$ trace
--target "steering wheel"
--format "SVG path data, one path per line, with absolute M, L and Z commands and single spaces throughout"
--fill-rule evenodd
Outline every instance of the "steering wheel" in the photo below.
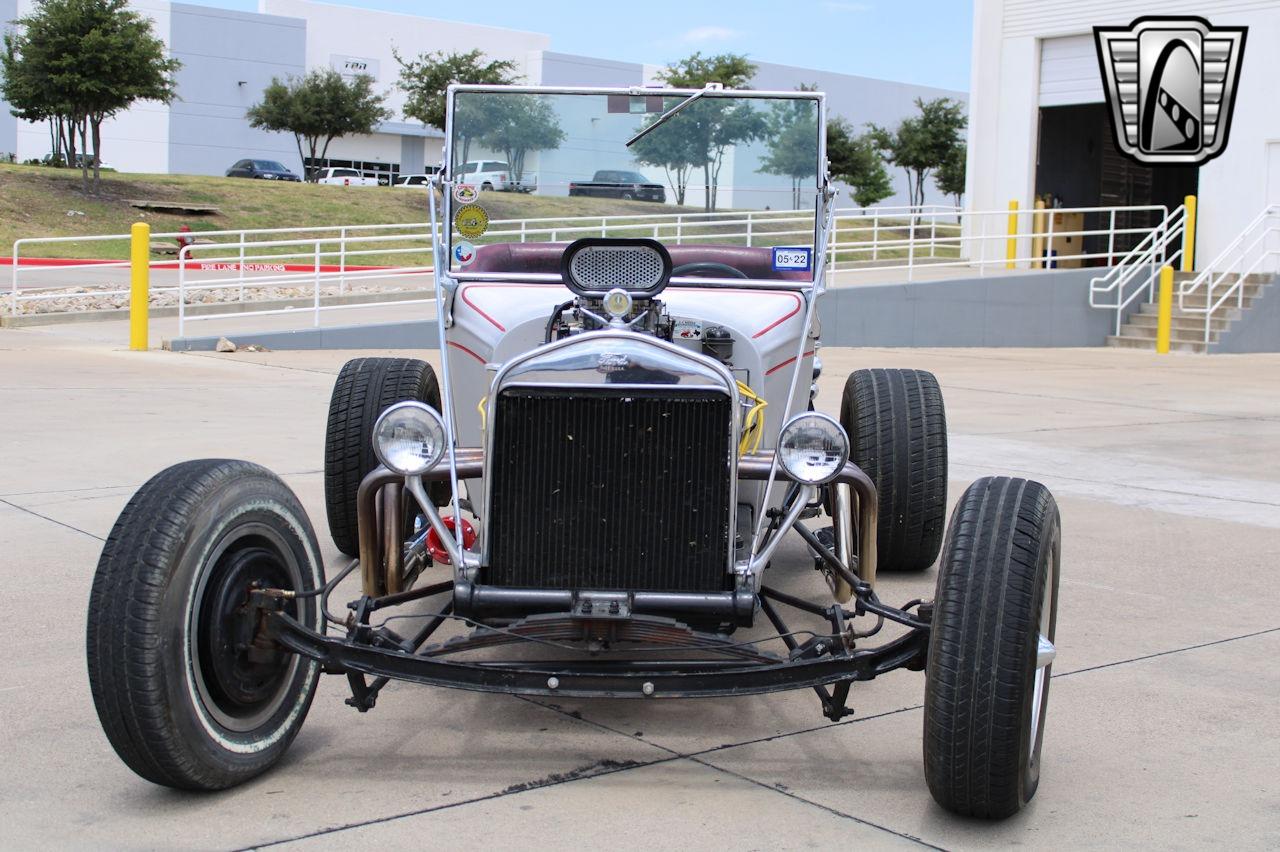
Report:
M 742 279 L 748 279 L 748 275 L 739 269 L 724 263 L 708 261 L 702 261 L 683 264 L 674 268 L 671 276 L 690 275 L 698 275 L 706 273 L 720 273 L 720 278 L 725 276 Z

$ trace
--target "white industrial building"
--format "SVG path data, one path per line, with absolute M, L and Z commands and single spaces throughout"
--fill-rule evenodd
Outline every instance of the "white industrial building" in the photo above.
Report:
M 1216 256 L 1267 203 L 1280 203 L 1280 117 L 1276 84 L 1280 74 L 1280 0 L 975 0 L 966 206 L 980 210 L 1003 209 L 1013 199 L 1025 206 L 1046 195 L 1066 206 L 1165 204 L 1173 210 L 1188 193 L 1199 198 L 1198 258 L 1207 261 Z M 1113 141 L 1093 35 L 1093 26 L 1126 26 L 1142 15 L 1204 16 L 1212 26 L 1248 26 L 1248 30 L 1227 150 L 1202 166 L 1145 166 L 1120 155 Z
M 103 160 L 120 171 L 220 174 L 239 158 L 277 159 L 298 172 L 302 166 L 292 135 L 253 130 L 243 116 L 273 77 L 284 77 L 323 67 L 373 76 L 394 115 L 373 134 L 335 140 L 323 165 L 353 166 L 378 175 L 419 172 L 440 160 L 442 133 L 403 116 L 404 94 L 395 86 L 400 70 L 392 51 L 410 58 L 424 52 L 479 50 L 491 59 L 513 60 L 524 83 L 554 85 L 648 85 L 661 66 L 557 53 L 546 34 L 470 24 L 300 0 L 259 0 L 258 13 L 246 13 L 166 0 L 131 0 L 132 6 L 152 18 L 156 32 L 183 66 L 177 77 L 179 99 L 171 105 L 141 104 L 104 125 Z M 964 102 L 965 93 L 759 62 L 753 88 L 791 90 L 802 84 L 816 84 L 827 93 L 830 111 L 859 127 L 868 122 L 890 125 L 915 112 L 914 99 L 948 97 Z M 47 126 L 16 121 L 0 101 L 0 152 L 14 152 L 20 160 L 42 157 L 51 150 Z M 0 22 L 29 12 L 32 0 L 0 0 Z M 906 204 L 906 180 L 900 168 L 890 170 L 897 193 L 883 204 Z M 949 203 L 930 181 L 926 202 Z

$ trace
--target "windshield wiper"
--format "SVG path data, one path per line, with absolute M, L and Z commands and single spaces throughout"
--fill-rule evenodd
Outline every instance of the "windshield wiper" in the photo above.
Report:
M 713 91 L 712 87 L 707 87 L 690 96 L 662 114 L 651 124 L 643 128 L 626 142 L 626 147 L 630 147 L 635 143 L 668 121 L 676 114 L 684 109 L 703 96 L 709 91 Z

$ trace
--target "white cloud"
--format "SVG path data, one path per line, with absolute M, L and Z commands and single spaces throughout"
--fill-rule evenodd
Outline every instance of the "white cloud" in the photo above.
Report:
M 843 2 L 843 0 L 828 0 L 824 5 L 828 11 L 839 12 L 844 12 L 863 13 L 872 11 L 873 7 L 868 3 L 852 2 Z
M 743 34 L 736 30 L 718 26 L 701 26 L 688 30 L 680 36 L 680 41 L 689 44 L 696 44 L 725 41 L 739 37 Z

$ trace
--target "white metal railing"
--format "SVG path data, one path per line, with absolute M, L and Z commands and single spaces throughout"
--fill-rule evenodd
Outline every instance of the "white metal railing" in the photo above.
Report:
M 1057 268 L 1067 261 L 1105 260 L 1109 265 L 1115 261 L 1117 239 L 1132 235 L 1149 235 L 1149 226 L 1117 226 L 1117 215 L 1140 214 L 1163 217 L 1168 208 L 1158 205 L 1143 206 L 963 211 L 956 210 L 919 212 L 909 222 L 885 225 L 883 216 L 873 210 L 853 215 L 837 213 L 831 247 L 832 257 L 828 267 L 834 273 L 841 255 L 861 255 L 878 270 L 906 269 L 908 282 L 914 280 L 915 269 L 926 264 L 931 268 L 968 267 L 984 274 L 991 268 Z M 1056 227 L 1057 214 L 1094 215 L 1105 219 L 1106 225 L 1068 229 Z M 1082 251 L 1066 256 L 1056 252 L 1055 239 L 1080 238 Z M 1097 237 L 1098 249 L 1083 251 L 1084 239 Z M 841 241 L 841 236 L 863 234 L 860 240 Z M 1012 234 L 1008 226 L 1009 216 L 1015 217 L 1016 225 Z M 1100 247 L 1105 237 L 1106 250 Z M 887 229 L 889 237 L 880 235 Z
M 1089 305 L 1094 308 L 1115 310 L 1115 333 L 1120 334 L 1126 308 L 1145 293 L 1148 301 L 1154 301 L 1161 267 L 1173 263 L 1183 256 L 1183 242 L 1187 221 L 1187 210 L 1183 204 L 1166 216 L 1139 241 L 1137 245 L 1106 273 L 1090 280 Z
M 242 280 L 254 269 L 247 268 L 252 264 L 279 265 L 285 256 L 253 257 L 245 252 L 274 239 L 310 235 L 329 235 L 338 247 L 323 254 L 339 268 L 339 289 L 345 291 L 349 260 L 375 254 L 379 256 L 429 252 L 428 225 L 421 223 L 402 224 L 331 226 L 151 233 L 151 240 L 174 240 L 175 258 L 153 258 L 149 264 L 152 270 L 173 269 L 178 265 L 178 239 L 234 238 L 231 242 L 215 243 L 225 248 L 239 249 L 235 255 L 216 259 L 225 272 L 235 271 Z M 23 264 L 23 250 L 38 246 L 87 243 L 108 245 L 115 243 L 126 252 L 131 238 L 130 234 L 24 238 L 14 241 L 11 256 L 9 314 L 16 317 L 22 303 L 61 299 L 73 300 L 129 295 L 127 283 L 111 286 L 111 270 L 129 270 L 130 261 L 91 261 L 43 266 Z M 67 273 L 78 273 L 88 279 L 85 283 L 68 285 L 47 281 L 53 277 L 65 277 Z M 177 285 L 157 283 L 150 288 L 152 293 L 171 293 L 178 291 Z M 380 245 L 376 251 L 360 248 L 365 242 L 405 242 L 405 246 Z M 241 280 L 234 280 L 226 286 L 240 287 Z M 240 300 L 244 302 L 244 293 L 241 289 Z
M 968 267 L 983 275 L 992 267 L 1051 267 L 1066 258 L 1052 256 L 1055 239 L 1096 237 L 1094 250 L 1071 255 L 1071 260 L 1115 259 L 1117 242 L 1142 234 L 1139 247 L 1168 243 L 1168 216 L 1156 228 L 1123 226 L 1124 214 L 1162 215 L 1165 207 L 1091 207 L 1018 211 L 1015 233 L 1008 232 L 1009 210 L 964 211 L 944 204 L 909 207 L 846 208 L 836 211 L 827 247 L 829 276 L 846 269 L 905 270 L 910 281 L 919 266 Z M 175 293 L 181 325 L 201 318 L 187 311 L 193 292 L 234 289 L 232 301 L 246 303 L 269 286 L 301 288 L 319 305 L 327 289 L 345 296 L 348 283 L 393 281 L 403 275 L 429 272 L 430 226 L 424 223 L 155 233 L 152 239 L 220 238 L 226 241 L 191 245 L 179 250 L 176 257 L 151 260 L 152 269 L 177 270 L 177 281 L 172 284 L 153 276 L 152 293 Z M 719 213 L 674 213 L 666 210 L 652 214 L 494 220 L 480 242 L 569 240 L 584 236 L 652 236 L 674 245 L 711 241 L 760 246 L 802 244 L 814 233 L 812 211 L 731 211 Z M 23 238 L 13 244 L 10 313 L 29 301 L 127 295 L 127 281 L 110 282 L 109 270 L 128 270 L 128 260 L 53 266 L 24 266 L 21 253 L 62 243 L 128 243 L 129 234 L 85 237 Z M 1054 222 L 1058 213 L 1091 214 L 1100 220 L 1094 227 L 1064 230 Z M 71 292 L 43 278 L 49 271 L 76 272 L 90 279 Z M 316 307 L 312 321 L 318 325 L 320 310 L 367 306 L 359 301 Z M 392 261 L 403 256 L 408 265 L 359 269 L 362 263 Z M 238 316 L 297 311 L 257 309 L 242 303 Z
M 1280 271 L 1280 204 L 1267 206 L 1192 280 L 1182 282 L 1178 292 L 1178 304 L 1180 311 L 1191 314 L 1204 314 L 1203 343 L 1209 344 L 1215 315 L 1226 306 L 1243 309 L 1243 302 L 1248 276 L 1255 274 L 1274 274 Z M 1194 303 L 1188 299 L 1192 296 L 1199 296 Z

